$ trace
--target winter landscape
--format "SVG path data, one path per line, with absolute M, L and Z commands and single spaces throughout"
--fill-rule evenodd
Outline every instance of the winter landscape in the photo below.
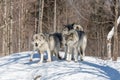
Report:
M 0 0 L 0 80 L 120 80 L 120 22 L 120 0 Z M 36 54 L 31 55 L 34 50 Z
M 0 60 L 0 80 L 35 80 L 36 77 L 36 80 L 120 80 L 120 59 L 117 59 L 119 60 L 114 62 L 110 60 L 103 60 L 93 57 L 86 56 L 82 62 L 80 61 L 76 63 L 74 61 L 68 62 L 64 60 L 57 60 L 55 59 L 51 62 L 44 62 L 41 64 L 36 63 L 39 61 L 39 57 L 38 53 L 34 54 L 34 57 L 32 62 L 29 61 L 31 52 L 24 52 L 20 53 L 16 53 L 9 56 L 1 57 Z M 62 55 L 61 56 L 63 57 L 64 52 L 61 52 Z

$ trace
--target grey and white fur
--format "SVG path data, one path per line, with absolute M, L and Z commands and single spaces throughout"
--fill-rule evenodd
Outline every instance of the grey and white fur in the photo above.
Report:
M 41 55 L 39 63 L 42 63 L 44 58 L 44 53 L 46 50 L 48 54 L 48 58 L 47 61 L 50 62 L 51 62 L 51 54 L 48 42 L 47 42 L 45 34 L 41 33 L 37 34 L 36 33 L 33 37 L 33 44 L 32 42 L 34 50 L 38 50 L 38 51 Z M 32 53 L 31 54 L 30 60 L 32 61 L 33 56 L 34 52 Z
M 48 41 L 51 54 L 53 56 L 54 53 L 55 55 L 57 58 L 57 59 L 61 59 L 60 55 L 59 54 L 60 47 L 62 46 L 62 37 L 61 33 L 51 33 L 53 34 L 49 34 Z
M 55 55 L 57 58 L 57 59 L 61 59 L 60 55 L 59 54 L 60 47 L 62 46 L 62 37 L 61 33 L 56 33 L 48 34 L 38 33 L 40 34 L 35 34 L 33 37 L 33 42 L 32 42 L 34 50 L 35 52 L 37 50 L 41 55 L 39 64 L 40 63 L 44 62 L 43 61 L 43 56 L 45 55 L 43 55 L 46 50 L 48 54 L 48 60 L 46 61 L 50 61 L 53 59 L 51 59 L 54 53 Z M 30 60 L 32 61 L 33 56 L 34 52 L 31 54 L 31 56 Z
M 65 56 L 66 59 L 67 53 L 68 45 L 67 47 L 65 38 L 68 36 L 69 32 L 69 31 L 74 30 L 76 30 L 83 31 L 83 27 L 81 25 L 75 24 L 74 23 L 72 24 L 64 25 L 64 27 L 62 31 L 63 42 L 62 40 L 62 42 L 64 46 Z
M 85 56 L 85 51 L 87 43 L 87 39 L 86 35 L 84 31 L 74 30 L 70 30 L 68 34 L 65 39 L 66 40 L 66 44 L 68 48 L 67 51 L 67 55 L 66 59 L 67 61 L 71 61 L 72 55 L 72 51 L 74 48 L 74 53 L 73 53 L 75 61 L 76 63 L 78 60 L 78 56 L 80 52 L 80 59 L 83 60 L 83 56 Z

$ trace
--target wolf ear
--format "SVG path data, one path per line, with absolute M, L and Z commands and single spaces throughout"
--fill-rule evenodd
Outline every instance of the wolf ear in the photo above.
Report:
M 39 33 L 40 38 L 38 39 L 44 39 L 44 34 L 43 33 Z
M 76 24 L 74 23 L 70 24 L 73 26 Z
M 45 39 L 44 35 L 41 35 L 41 38 L 42 40 Z
M 33 36 L 33 40 L 36 40 L 40 38 L 38 34 L 36 34 Z

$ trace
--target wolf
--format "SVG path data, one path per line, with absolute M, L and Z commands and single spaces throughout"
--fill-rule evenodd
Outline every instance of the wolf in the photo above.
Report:
M 32 42 L 31 42 L 33 46 L 33 51 L 30 56 L 30 61 L 32 61 L 34 52 L 37 51 L 39 52 L 39 46 L 38 48 L 39 38 L 40 40 L 39 34 L 34 34 L 33 37 L 32 41 L 33 40 Z
M 48 54 L 48 58 L 47 61 L 50 62 L 51 62 L 51 55 L 48 42 L 47 42 L 45 34 L 41 33 L 37 33 L 39 34 L 35 34 L 33 37 L 33 43 L 32 41 L 33 46 L 35 52 L 36 49 L 41 55 L 39 63 L 42 63 L 44 58 L 44 53 L 46 50 Z M 32 53 L 31 54 L 30 61 L 32 61 L 33 56 L 34 52 Z
M 67 61 L 71 61 L 72 55 L 72 51 L 74 48 L 74 53 L 73 53 L 75 61 L 76 63 L 78 60 L 78 56 L 79 54 L 77 53 L 80 53 L 80 60 L 82 61 L 83 60 L 83 56 L 85 56 L 85 51 L 87 43 L 87 37 L 84 31 L 76 30 L 72 29 L 74 30 L 70 30 L 68 34 L 67 34 L 65 38 L 67 47 L 68 49 L 67 50 L 67 54 L 66 59 Z
M 66 40 L 65 39 L 70 30 L 75 29 L 73 28 L 74 22 L 73 24 L 69 24 L 65 25 L 64 26 L 61 33 L 62 33 L 62 43 L 64 48 L 65 54 L 65 59 L 67 54 L 67 49 Z
M 66 59 L 67 51 L 67 47 L 65 38 L 66 38 L 69 33 L 69 31 L 74 30 L 76 30 L 83 31 L 83 27 L 80 25 L 74 23 L 72 24 L 64 25 L 64 27 L 61 33 L 62 33 L 63 40 L 62 43 L 64 45 L 65 57 Z
M 60 54 L 59 56 L 59 51 L 62 45 L 62 34 L 60 33 L 54 32 L 56 33 L 53 33 L 49 34 L 47 41 L 48 39 L 48 41 L 51 54 L 53 56 L 54 53 L 55 55 L 57 58 L 57 59 L 61 59 Z
M 41 54 L 41 58 L 40 63 L 44 62 L 43 61 L 43 54 L 46 50 L 48 54 L 48 60 L 46 61 L 51 61 L 52 59 L 51 58 L 53 55 L 54 53 L 55 55 L 57 58 L 57 59 L 61 59 L 60 54 L 59 56 L 59 51 L 62 44 L 62 34 L 60 33 L 50 33 L 52 34 L 46 33 L 38 33 L 40 34 L 35 34 L 33 37 L 34 42 L 33 40 L 34 50 L 36 50 Z M 32 52 L 31 57 L 30 61 L 31 59 L 32 61 L 33 54 Z

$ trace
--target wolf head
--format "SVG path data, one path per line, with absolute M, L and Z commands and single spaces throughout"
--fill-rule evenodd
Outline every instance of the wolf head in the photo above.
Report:
M 73 30 L 75 29 L 71 30 L 70 30 L 68 34 L 67 36 L 66 34 L 65 41 L 66 39 L 66 44 L 69 45 L 73 45 L 74 47 L 74 44 L 77 44 L 75 43 L 79 41 L 79 37 L 78 30 Z M 82 31 L 81 30 L 81 32 L 82 32 Z
M 42 33 L 38 33 L 40 34 L 35 34 L 33 37 L 33 42 L 31 43 L 35 46 L 33 47 L 39 48 L 43 43 L 44 45 L 44 43 L 46 40 L 45 35 Z
M 46 42 L 46 38 L 45 34 L 41 33 L 39 33 L 39 38 L 40 36 L 39 41 L 39 46 L 41 46 Z
M 64 27 L 62 31 L 63 36 L 64 35 L 68 34 L 69 31 L 75 28 L 73 28 L 74 23 L 72 24 L 64 25 Z
M 33 43 L 34 47 L 38 48 L 39 44 L 40 40 L 39 42 L 40 37 L 39 34 L 35 34 L 34 36 L 33 34 L 33 40 L 32 45 Z

